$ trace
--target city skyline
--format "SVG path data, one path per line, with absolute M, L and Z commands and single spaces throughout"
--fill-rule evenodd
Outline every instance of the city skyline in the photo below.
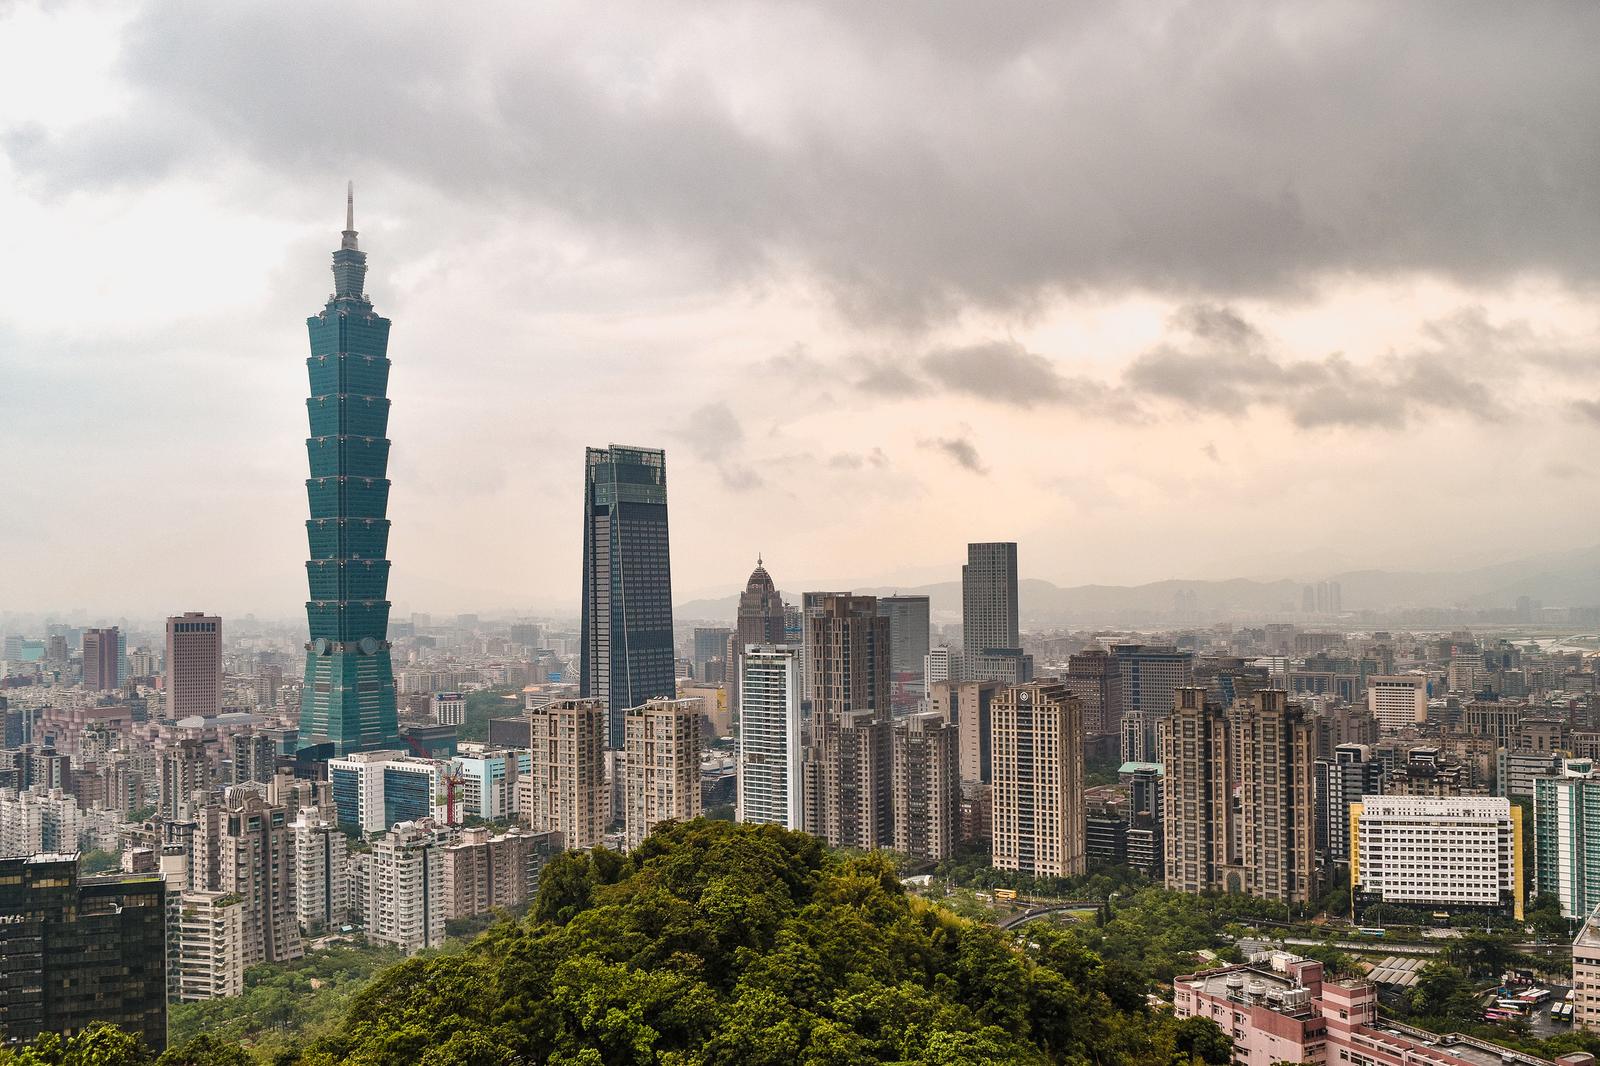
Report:
M 1437 6 L 1354 8 L 1337 24 L 1228 7 L 1205 19 L 1162 5 L 1071 15 L 1041 6 L 992 23 L 947 10 L 883 50 L 885 26 L 863 13 L 796 7 L 759 24 L 640 14 L 633 31 L 507 16 L 441 36 L 403 10 L 352 46 L 333 12 L 308 12 L 292 33 L 256 12 L 131 9 L 114 19 L 68 4 L 7 9 L 0 38 L 0 212 L 17 221 L 0 256 L 0 363 L 28 402 L 0 431 L 13 463 L 0 552 L 34 562 L 11 577 L 8 608 L 290 613 L 283 576 L 301 562 L 294 529 L 260 517 L 294 513 L 298 310 L 325 293 L 303 266 L 321 251 L 333 192 L 354 175 L 383 258 L 371 285 L 407 328 L 394 353 L 410 370 L 394 391 L 397 436 L 393 600 L 431 610 L 566 603 L 579 552 L 569 474 L 590 439 L 626 440 L 671 451 L 683 500 L 673 570 L 686 597 L 732 588 L 758 550 L 792 573 L 913 586 L 945 572 L 967 541 L 1019 540 L 1031 574 L 1063 585 L 1327 573 L 1368 566 L 1451 568 L 1594 544 L 1582 508 L 1545 505 L 1590 491 L 1597 391 L 1594 193 L 1585 175 L 1596 99 L 1573 34 L 1487 8 L 1464 20 Z M 1421 32 L 1435 47 L 1406 55 L 1429 75 L 1401 92 L 1387 66 L 1359 67 L 1355 52 L 1390 55 Z M 1013 506 L 949 523 L 953 504 L 977 492 Z M 71 501 L 50 494 L 48 470 L 88 473 Z M 333 98 L 373 119 L 354 130 L 324 120 Z M 976 123 L 949 92 L 970 93 L 1003 122 Z M 1331 111 L 1304 84 L 1341 85 L 1347 106 Z M 181 511 L 192 537 L 165 538 L 161 508 Z M 834 495 L 868 502 L 834 516 L 808 504 Z M 106 514 L 124 515 L 114 552 L 99 547 Z M 1440 176 L 1463 169 L 1478 177 L 1440 198 Z M 1283 538 L 1272 523 L 1279 514 L 1317 514 Z M 1112 47 L 1130 61 L 1105 71 L 1093 58 Z M 1483 483 L 1500 486 L 1496 508 L 1476 505 Z M 493 561 L 493 574 L 455 565 L 462 556 Z M 1332 498 L 1357 469 L 1362 491 Z M 1470 57 L 1501 56 L 1491 78 Z M 172 449 L 174 431 L 208 448 Z M 1152 88 L 1166 70 L 1184 92 Z M 235 78 L 261 63 L 274 79 Z

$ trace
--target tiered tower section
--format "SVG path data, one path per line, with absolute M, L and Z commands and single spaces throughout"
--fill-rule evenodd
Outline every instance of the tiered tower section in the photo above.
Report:
M 308 523 L 309 635 L 300 720 L 300 747 L 331 745 L 333 755 L 398 745 L 396 693 L 387 628 L 388 533 L 387 420 L 390 402 L 386 396 L 390 362 L 386 355 L 390 321 L 377 315 L 363 289 L 367 266 L 353 229 L 353 190 L 347 197 L 347 223 L 339 250 L 332 253 L 335 290 L 323 311 L 307 320 L 311 354 L 307 361 L 310 382 L 308 455 L 311 476 L 306 481 L 310 510 Z

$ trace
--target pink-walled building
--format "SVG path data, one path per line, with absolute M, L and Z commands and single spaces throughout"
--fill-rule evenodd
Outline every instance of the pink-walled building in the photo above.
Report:
M 1174 981 L 1174 1009 L 1178 1018 L 1208 1017 L 1234 1039 L 1236 1066 L 1265 1066 L 1285 1062 L 1325 1064 L 1329 1066 L 1594 1066 L 1594 1057 L 1585 1053 L 1568 1054 L 1553 1062 L 1459 1034 L 1434 1034 L 1378 1019 L 1376 987 L 1367 982 L 1324 982 L 1322 963 L 1277 952 L 1265 963 L 1233 965 L 1179 977 Z

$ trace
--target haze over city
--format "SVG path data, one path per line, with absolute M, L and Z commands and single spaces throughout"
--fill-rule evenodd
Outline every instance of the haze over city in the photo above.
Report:
M 1326 9 L 1229 4 L 929 6 L 909 25 L 855 5 L 627 6 L 592 20 L 583 5 L 489 7 L 441 28 L 427 6 L 395 5 L 355 29 L 342 6 L 12 4 L 0 8 L 0 354 L 6 389 L 2 610 L 166 613 L 187 605 L 289 618 L 302 604 L 305 317 L 327 297 L 326 251 L 352 177 L 370 295 L 392 320 L 391 596 L 400 610 L 577 609 L 583 447 L 615 441 L 665 448 L 672 483 L 672 577 L 678 601 L 736 593 L 759 551 L 779 581 L 891 586 L 954 580 L 967 541 L 1018 540 L 1025 575 L 1065 585 L 1243 577 L 1313 581 L 1352 568 L 1443 571 L 1592 547 L 1600 368 L 1594 289 L 1600 247 L 1595 9 L 1570 5 L 1347 5 Z

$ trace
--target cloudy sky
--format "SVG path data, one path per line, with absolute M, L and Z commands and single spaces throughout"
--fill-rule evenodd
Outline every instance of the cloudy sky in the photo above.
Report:
M 731 592 L 761 550 L 779 582 L 910 583 L 953 578 L 968 539 L 1017 539 L 1026 574 L 1063 583 L 1321 574 L 1353 566 L 1445 568 L 1594 543 L 1600 433 L 1600 7 L 1586 3 L 606 4 L 474 5 L 449 18 L 435 5 L 158 3 L 118 6 L 0 2 L 0 609 L 295 611 L 303 598 L 305 319 L 325 301 L 349 177 L 376 308 L 393 319 L 392 597 L 401 611 L 574 606 L 578 588 L 582 447 L 614 441 L 667 448 L 677 597 Z

